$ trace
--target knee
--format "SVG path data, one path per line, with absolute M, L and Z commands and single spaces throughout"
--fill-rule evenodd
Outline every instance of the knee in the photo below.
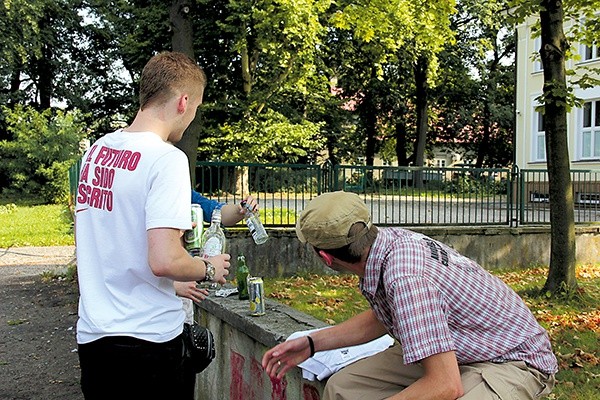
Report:
M 344 385 L 347 381 L 342 378 L 342 374 L 338 372 L 329 377 L 326 383 L 323 394 L 323 400 L 343 400 L 346 398 L 341 394 L 344 390 Z

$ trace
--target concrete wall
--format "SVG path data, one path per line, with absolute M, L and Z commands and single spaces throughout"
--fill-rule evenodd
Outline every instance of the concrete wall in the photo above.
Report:
M 486 269 L 525 268 L 534 265 L 549 265 L 550 249 L 550 226 L 532 226 L 515 228 L 499 227 L 421 227 L 411 228 L 449 245 L 464 255 L 475 260 Z M 288 276 L 305 272 L 331 273 L 332 271 L 325 267 L 311 248 L 299 242 L 293 229 L 272 229 L 268 231 L 271 238 L 264 245 L 256 246 L 246 230 L 228 229 L 226 233 L 229 239 L 229 251 L 234 258 L 241 252 L 245 253 L 252 274 L 265 277 Z M 597 263 L 600 259 L 600 226 L 581 226 L 576 228 L 577 263 Z
M 287 373 L 283 380 L 271 380 L 261 366 L 262 355 L 270 348 L 283 341 L 292 333 L 325 326 L 326 324 L 271 299 L 266 299 L 266 314 L 258 317 L 249 316 L 249 302 L 245 300 L 238 300 L 237 295 L 226 298 L 219 298 L 212 295 L 196 306 L 196 319 L 201 325 L 209 327 L 215 336 L 216 350 L 216 358 L 206 370 L 197 375 L 196 390 L 196 400 L 320 400 L 324 384 L 318 381 L 311 382 L 302 378 L 301 370 L 297 368 Z

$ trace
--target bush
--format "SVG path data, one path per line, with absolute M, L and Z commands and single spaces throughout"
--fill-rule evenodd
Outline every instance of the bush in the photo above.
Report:
M 16 196 L 37 197 L 48 203 L 57 203 L 67 201 L 69 193 L 68 168 L 81 156 L 80 143 L 85 136 L 83 116 L 78 110 L 65 112 L 61 110 L 54 111 L 50 109 L 40 112 L 30 107 L 19 106 L 12 110 L 6 107 L 1 108 L 6 117 L 8 130 L 12 135 L 12 139 L 0 141 L 0 157 L 3 161 L 0 165 L 0 175 L 7 178 L 8 184 L 3 190 L 4 194 Z

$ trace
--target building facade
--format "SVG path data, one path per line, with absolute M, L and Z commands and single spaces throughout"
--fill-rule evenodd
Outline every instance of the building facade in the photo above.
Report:
M 543 114 L 535 110 L 539 103 L 536 99 L 542 95 L 543 83 L 543 70 L 539 56 L 534 58 L 534 54 L 539 53 L 541 38 L 534 35 L 535 18 L 517 27 L 518 41 L 516 58 L 517 68 L 516 97 L 516 164 L 521 168 L 546 168 L 546 158 Z M 568 115 L 569 147 L 572 168 L 600 168 L 600 86 L 584 89 L 574 88 L 575 96 L 583 101 L 583 107 L 573 108 Z M 589 72 L 587 68 L 600 68 L 600 45 L 589 46 L 573 43 L 573 48 L 578 55 L 575 59 L 569 59 L 566 64 L 566 68 L 576 73 L 567 79 L 571 82 L 580 78 L 583 73 Z
M 518 41 L 516 59 L 516 74 L 515 119 L 515 164 L 522 170 L 545 170 L 547 166 L 544 123 L 544 114 L 535 109 L 540 105 L 538 98 L 542 95 L 544 81 L 542 64 L 539 55 L 541 44 L 541 38 L 535 34 L 537 19 L 532 17 L 517 27 Z M 587 88 L 574 87 L 574 95 L 582 101 L 582 106 L 572 108 L 567 116 L 570 165 L 572 171 L 600 170 L 600 85 L 595 87 Z M 578 43 L 571 43 L 574 56 L 566 61 L 566 69 L 575 72 L 567 77 L 569 86 L 585 73 L 594 75 L 593 68 L 600 68 L 600 44 L 591 46 Z M 590 200 L 600 201 L 600 184 L 594 177 L 592 182 L 588 175 L 580 183 L 575 173 L 573 178 L 575 202 Z M 546 201 L 547 183 L 542 175 L 538 180 L 540 186 L 529 190 L 529 196 L 536 201 Z M 568 33 L 570 27 L 569 23 L 565 23 L 564 30 Z

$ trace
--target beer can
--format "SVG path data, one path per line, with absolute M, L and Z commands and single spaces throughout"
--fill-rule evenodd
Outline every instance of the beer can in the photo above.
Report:
M 192 256 L 196 255 L 200 256 L 202 251 L 201 241 L 203 230 L 203 211 L 200 205 L 196 204 L 191 204 L 191 218 L 192 222 L 196 222 L 196 226 L 192 229 L 184 231 L 184 240 L 185 248 Z
M 250 304 L 250 315 L 255 316 L 260 316 L 265 314 L 264 284 L 262 277 L 248 277 L 248 289 Z

